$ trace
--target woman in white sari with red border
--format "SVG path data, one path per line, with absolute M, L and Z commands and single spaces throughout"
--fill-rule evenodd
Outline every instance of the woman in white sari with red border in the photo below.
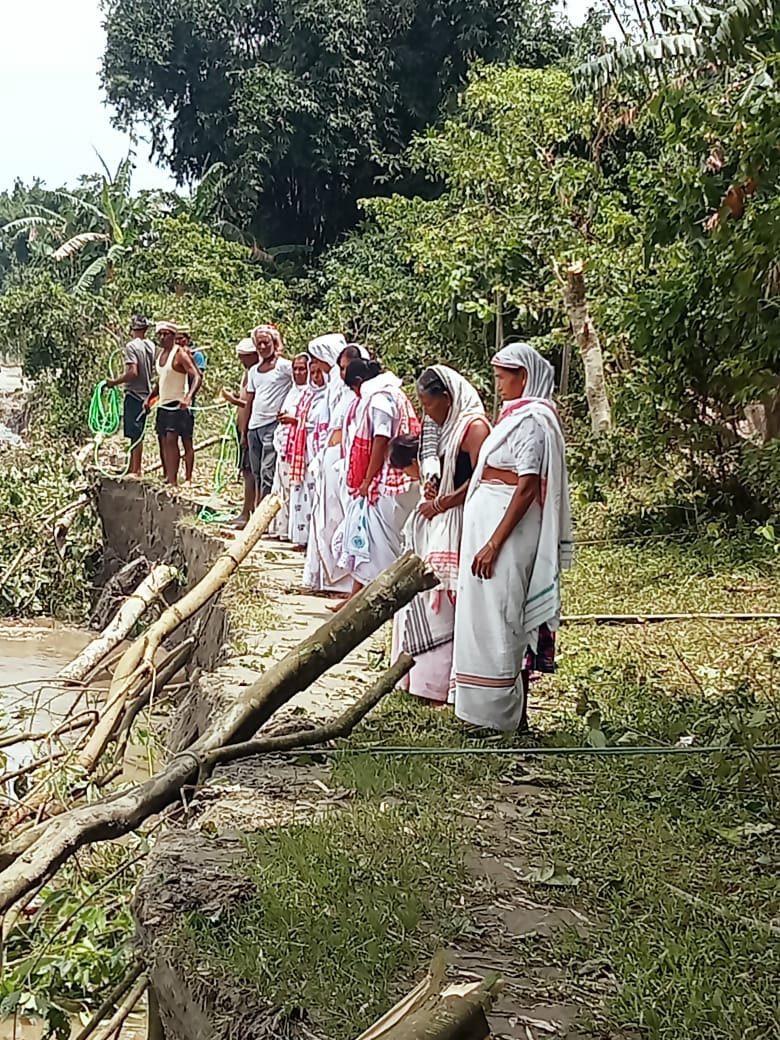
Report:
M 425 416 L 420 441 L 391 441 L 390 461 L 404 469 L 415 461 L 422 486 L 422 498 L 404 527 L 405 547 L 412 550 L 432 568 L 440 582 L 434 589 L 419 594 L 395 616 L 394 637 L 403 650 L 415 657 L 415 664 L 406 681 L 410 693 L 438 705 L 447 704 L 452 664 L 456 593 L 458 581 L 463 508 L 471 476 L 482 446 L 490 431 L 484 407 L 476 390 L 465 378 L 448 366 L 435 365 L 425 370 L 417 380 L 417 393 Z
M 356 395 L 343 382 L 343 371 L 351 360 L 367 356 L 366 349 L 354 344 L 347 344 L 343 334 L 332 333 L 316 337 L 308 346 L 312 369 L 322 371 L 327 383 L 327 429 L 324 435 L 324 445 L 315 465 L 315 491 L 303 584 L 316 592 L 345 596 L 352 590 L 352 581 L 348 571 L 340 566 L 333 548 L 333 539 L 344 518 L 345 504 L 349 501 L 346 489 L 346 464 L 344 458 L 344 445 L 351 406 L 357 407 Z
M 504 732 L 526 728 L 527 674 L 524 670 L 527 649 L 536 652 L 539 627 L 545 623 L 553 633 L 560 626 L 560 572 L 571 565 L 573 548 L 564 435 L 553 399 L 554 369 L 531 345 L 516 343 L 503 348 L 493 359 L 499 393 L 504 403 L 498 422 L 482 447 L 464 509 L 460 575 L 457 596 L 454 649 L 454 700 L 456 717 L 473 726 Z

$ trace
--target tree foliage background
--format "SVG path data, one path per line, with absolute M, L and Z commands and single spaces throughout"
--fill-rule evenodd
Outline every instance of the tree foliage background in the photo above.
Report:
M 215 161 L 226 164 L 225 200 L 232 219 L 266 248 L 283 245 L 320 246 L 355 224 L 357 199 L 395 189 L 407 193 L 425 186 L 401 158 L 412 137 L 433 123 L 464 83 L 471 60 L 516 60 L 531 67 L 548 64 L 571 52 L 576 35 L 547 0 L 350 0 L 254 0 L 238 3 L 234 0 L 109 0 L 106 9 L 107 46 L 102 74 L 108 97 L 117 108 L 120 124 L 132 129 L 139 121 L 151 128 L 153 150 L 183 183 L 199 178 Z
M 780 432 L 778 329 L 780 237 L 776 196 L 780 107 L 775 75 L 778 20 L 773 7 L 742 0 L 732 7 L 676 9 L 617 7 L 627 43 L 600 42 L 598 12 L 578 31 L 561 20 L 550 4 L 414 0 L 401 4 L 199 1 L 193 4 L 108 0 L 104 81 L 122 124 L 151 128 L 154 151 L 182 181 L 196 185 L 190 194 L 132 193 L 130 163 L 85 178 L 71 191 L 19 184 L 0 197 L 0 347 L 22 352 L 27 370 L 43 382 L 63 430 L 81 433 L 84 399 L 136 310 L 188 322 L 197 340 L 211 345 L 209 379 L 232 382 L 233 346 L 257 321 L 274 320 L 297 350 L 310 334 L 334 327 L 369 343 L 406 378 L 431 361 L 449 360 L 491 394 L 489 360 L 498 337 L 529 337 L 558 363 L 572 342 L 559 274 L 573 259 L 585 262 L 590 306 L 604 343 L 618 431 L 598 445 L 577 425 L 585 410 L 576 364 L 567 409 L 581 489 L 596 498 L 610 479 L 663 469 L 658 486 L 690 516 L 708 508 L 768 515 L 780 489 L 775 450 L 750 439 L 751 406 L 764 405 L 764 441 Z

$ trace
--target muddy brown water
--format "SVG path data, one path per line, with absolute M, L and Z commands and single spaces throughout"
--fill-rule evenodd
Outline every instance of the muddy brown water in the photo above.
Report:
M 75 691 L 49 684 L 59 669 L 75 657 L 94 636 L 85 630 L 64 627 L 55 622 L 44 622 L 30 624 L 3 623 L 0 627 L 0 733 L 45 729 L 64 717 L 73 702 Z M 20 1015 L 14 1023 L 13 1018 L 0 1020 L 0 1040 L 40 1040 L 45 1031 L 41 1022 Z M 142 1040 L 146 1035 L 145 1015 L 140 1011 L 129 1018 L 121 1033 L 121 1040 Z M 34 745 L 26 744 L 4 749 L 7 759 L 5 770 L 10 771 L 29 759 Z M 73 1022 L 73 1037 L 81 1030 L 81 1022 Z
M 62 720 L 74 702 L 77 691 L 50 684 L 58 670 L 78 654 L 92 637 L 87 631 L 68 628 L 53 622 L 34 623 L 5 623 L 0 626 L 0 730 L 8 732 L 39 731 L 54 727 Z M 29 760 L 32 744 L 18 744 L 5 749 L 6 770 L 10 771 Z

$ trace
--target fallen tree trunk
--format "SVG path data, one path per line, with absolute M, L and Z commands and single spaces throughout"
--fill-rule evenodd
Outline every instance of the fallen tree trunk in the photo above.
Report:
M 605 382 L 602 351 L 598 334 L 590 316 L 585 290 L 584 265 L 583 261 L 576 261 L 568 266 L 563 284 L 563 296 L 574 336 L 583 359 L 586 395 L 594 433 L 600 434 L 610 431 L 612 424 L 611 411 Z
M 188 749 L 176 755 L 160 773 L 141 784 L 96 803 L 77 808 L 29 830 L 0 850 L 0 863 L 9 865 L 0 874 L 0 914 L 55 871 L 83 845 L 120 838 L 177 800 L 183 787 L 199 780 L 207 753 L 248 740 L 275 711 L 353 650 L 418 593 L 436 585 L 435 575 L 420 559 L 409 552 L 381 574 L 342 609 L 244 691 L 239 700 Z
M 151 605 L 177 576 L 178 572 L 175 567 L 167 564 L 154 566 L 149 574 L 126 600 L 113 619 L 100 635 L 84 648 L 79 655 L 59 672 L 56 679 L 65 682 L 80 682 L 114 649 L 126 638 Z
M 382 698 L 394 690 L 414 665 L 414 660 L 409 654 L 401 654 L 393 664 L 363 696 L 335 720 L 310 730 L 269 737 L 222 746 L 204 754 L 201 759 L 201 771 L 204 776 L 209 775 L 215 766 L 251 756 L 286 751 L 323 744 L 350 734 L 357 725 L 379 702 Z
M 154 668 L 154 656 L 164 639 L 176 631 L 183 622 L 191 617 L 222 589 L 265 532 L 281 506 L 280 500 L 274 495 L 267 497 L 254 513 L 240 536 L 222 552 L 206 575 L 178 601 L 170 606 L 128 649 L 117 664 L 101 718 L 90 739 L 79 758 L 79 765 L 89 773 L 93 770 L 121 722 L 130 689 L 140 676 L 151 676 Z

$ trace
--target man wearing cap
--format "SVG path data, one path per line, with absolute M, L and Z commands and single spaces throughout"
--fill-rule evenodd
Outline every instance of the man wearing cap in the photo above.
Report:
M 241 514 L 229 525 L 240 530 L 246 526 L 254 508 L 256 494 L 255 489 L 255 482 L 250 463 L 247 441 L 247 427 L 249 416 L 247 405 L 247 385 L 249 372 L 258 362 L 257 349 L 251 336 L 243 339 L 236 345 L 236 352 L 239 360 L 244 367 L 244 371 L 238 395 L 223 387 L 222 392 L 223 399 L 237 407 L 237 427 L 240 445 L 239 469 L 244 485 L 244 500 Z
M 259 362 L 249 370 L 246 389 L 248 418 L 245 441 L 249 451 L 249 458 L 255 482 L 255 506 L 272 491 L 276 467 L 276 452 L 274 444 L 274 434 L 277 426 L 282 405 L 293 382 L 292 363 L 277 354 L 279 340 L 268 325 L 256 327 L 252 334 L 252 339 L 257 349 Z
M 125 347 L 123 355 L 125 370 L 121 376 L 108 379 L 105 384 L 110 387 L 124 385 L 123 434 L 131 443 L 129 461 L 128 476 L 139 479 L 142 469 L 143 439 L 147 415 L 145 404 L 150 394 L 155 361 L 155 346 L 146 336 L 149 323 L 143 315 L 135 315 L 130 323 L 133 337 Z
M 151 394 L 159 396 L 156 419 L 156 429 L 158 436 L 161 460 L 166 483 L 174 488 L 177 484 L 180 458 L 179 441 L 191 434 L 190 424 L 191 420 L 190 410 L 192 398 L 199 388 L 202 380 L 201 374 L 188 350 L 180 348 L 175 341 L 178 327 L 170 321 L 159 321 L 156 326 L 156 333 L 160 351 L 156 364 L 157 385 Z

